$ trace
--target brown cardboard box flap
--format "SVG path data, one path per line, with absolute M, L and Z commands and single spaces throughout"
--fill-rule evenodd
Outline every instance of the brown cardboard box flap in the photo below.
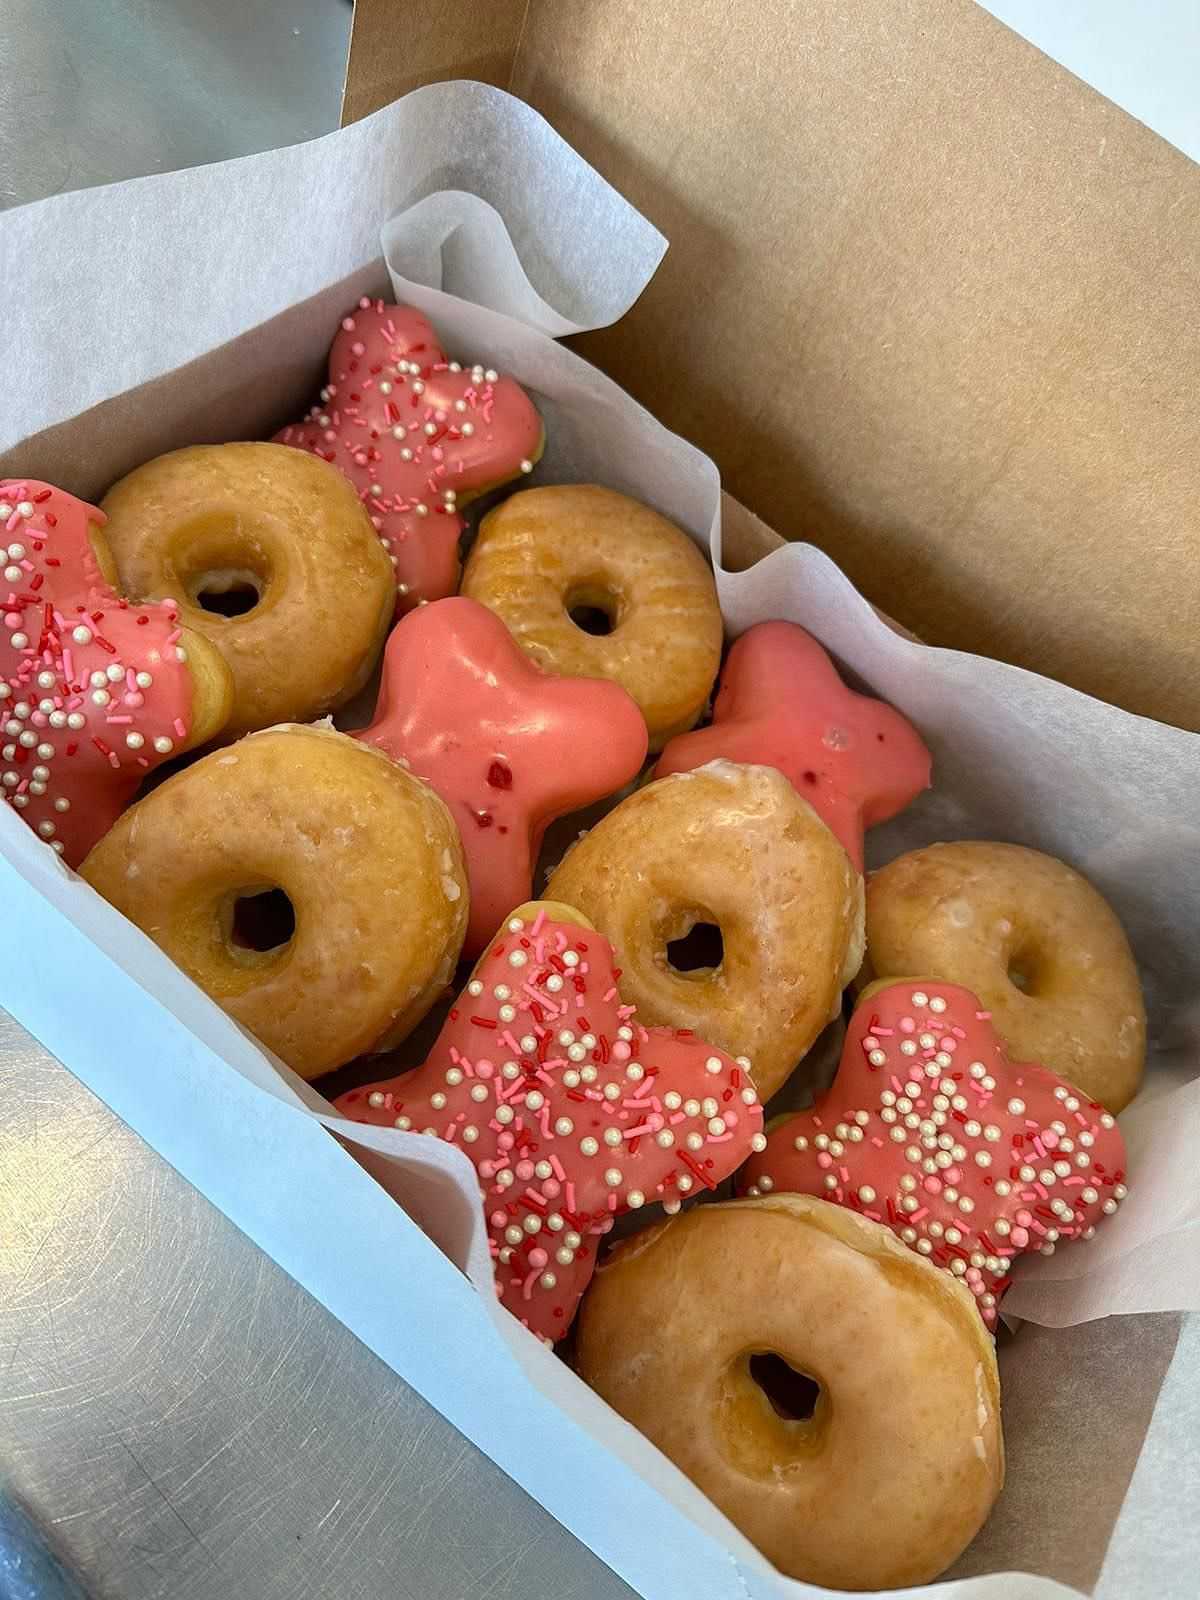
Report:
M 576 343 L 658 415 L 715 457 L 730 491 L 784 536 L 821 544 L 871 599 L 932 642 L 999 655 L 1159 719 L 1200 728 L 1200 511 L 1200 434 L 1193 394 L 1200 357 L 1200 171 L 1182 155 L 967 0 L 860 0 L 729 7 L 721 1 L 531 0 L 528 7 L 457 0 L 440 10 L 434 48 L 392 0 L 360 0 L 346 104 L 352 117 L 429 76 L 481 73 L 526 98 L 671 238 L 667 260 L 636 308 L 618 324 Z

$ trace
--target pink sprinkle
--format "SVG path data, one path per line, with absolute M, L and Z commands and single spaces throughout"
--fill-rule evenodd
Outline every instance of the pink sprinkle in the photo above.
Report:
M 607 1208 L 611 1213 L 617 1211 L 618 1201 L 615 1191 L 610 1191 L 607 1197 Z
M 656 1129 L 648 1122 L 644 1122 L 634 1127 L 623 1130 L 623 1138 L 628 1140 L 646 1134 L 653 1133 Z
M 175 718 L 173 725 L 174 731 L 178 738 L 183 739 L 187 737 L 188 728 L 185 722 L 180 718 Z
M 979 1020 L 990 1020 L 992 1016 L 991 1011 L 976 1011 L 976 1018 Z
M 909 1218 L 910 1223 L 915 1224 L 922 1220 L 928 1213 L 928 1207 L 920 1207 L 917 1211 L 912 1213 Z
M 534 1282 L 538 1276 L 538 1271 L 536 1268 L 527 1274 L 523 1282 L 522 1289 L 523 1298 L 528 1301 L 532 1295 L 532 1287 Z
M 884 1148 L 884 1140 L 878 1136 L 872 1136 L 870 1142 L 875 1148 L 880 1149 Z
M 119 715 L 110 715 L 106 716 L 106 722 L 112 724 L 131 724 L 133 720 L 132 716 L 121 714 Z
M 833 1157 L 826 1151 L 820 1151 L 816 1156 L 817 1165 L 824 1170 L 833 1167 Z
M 546 919 L 545 908 L 540 908 L 530 931 L 530 936 L 536 939 L 540 933 Z
M 618 990 L 613 985 L 602 997 L 602 1003 L 607 1004 L 616 998 Z
M 899 1021 L 899 1027 L 901 1031 L 907 1034 L 914 1032 L 916 1025 L 913 1017 L 905 1017 Z
M 565 1182 L 565 1191 L 568 1211 L 574 1213 L 576 1209 L 576 1200 L 575 1187 L 573 1182 Z
M 557 1155 L 552 1154 L 549 1158 L 550 1164 L 554 1172 L 555 1176 L 560 1182 L 565 1181 L 565 1171 Z
M 1040 1182 L 1034 1184 L 1034 1188 L 1040 1198 L 1044 1200 L 1048 1198 L 1048 1190 Z
M 890 1037 L 894 1036 L 895 1030 L 878 1026 L 873 1029 L 874 1033 L 880 1037 Z

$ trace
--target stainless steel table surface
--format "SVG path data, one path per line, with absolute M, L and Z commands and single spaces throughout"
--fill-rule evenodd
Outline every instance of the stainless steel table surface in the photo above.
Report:
M 95 1596 L 113 1600 L 312 1600 L 330 1595 L 342 1600 L 632 1600 L 633 1593 L 257 1249 L 13 1021 L 0 1011 L 0 1472 Z M 315 135 L 336 125 L 350 14 L 346 0 L 6 0 L 0 7 L 0 206 L 98 182 L 241 154 Z

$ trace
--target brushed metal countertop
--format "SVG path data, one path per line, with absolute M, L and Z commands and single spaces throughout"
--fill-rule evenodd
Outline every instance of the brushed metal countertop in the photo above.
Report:
M 97 1600 L 309 1600 L 336 1595 L 339 1600 L 635 1600 L 633 1593 L 256 1248 L 10 1018 L 0 1011 L 0 1475 Z M 0 9 L 0 207 L 65 190 L 237 155 L 315 136 L 336 126 L 350 16 L 347 0 L 8 0 Z

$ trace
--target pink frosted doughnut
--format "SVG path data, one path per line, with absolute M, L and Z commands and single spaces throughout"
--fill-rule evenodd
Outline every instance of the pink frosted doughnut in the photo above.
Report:
M 863 830 L 893 817 L 930 785 L 930 755 L 912 725 L 889 705 L 846 688 L 823 647 L 800 626 L 776 620 L 752 627 L 734 643 L 723 669 L 711 726 L 678 736 L 667 745 L 655 771 L 657 776 L 694 769 L 716 759 L 770 766 L 782 771 L 840 840 L 858 871 L 863 872 Z
M 835 1082 L 812 1109 L 784 1119 L 772 1128 L 765 1151 L 750 1161 L 740 1181 L 750 1195 L 797 1191 L 832 1201 L 892 1227 L 904 1243 L 965 1282 L 990 1328 L 1014 1262 L 1023 1252 L 1053 1253 L 1058 1243 L 1093 1237 L 1096 1226 L 1115 1211 L 1125 1194 L 1125 1145 L 1112 1115 L 1069 1083 L 1038 1065 L 1010 1063 L 990 1018 L 973 992 L 934 980 L 905 979 L 868 985 L 852 1018 Z
M 106 520 L 102 511 L 44 482 L 0 481 L 0 583 L 4 625 L 0 632 L 0 776 L 3 798 L 74 867 L 115 822 L 149 771 L 177 753 L 212 738 L 226 723 L 233 701 L 232 676 L 209 641 L 180 627 L 174 601 L 132 605 L 114 591 L 111 559 L 101 531 Z
M 358 737 L 401 761 L 438 791 L 461 830 L 470 886 L 470 920 L 465 949 L 469 956 L 481 950 L 509 911 L 531 893 L 534 866 L 548 822 L 611 794 L 636 775 L 646 754 L 646 728 L 637 705 L 619 685 L 598 679 L 558 677 L 542 671 L 522 652 L 497 616 L 473 600 L 455 596 L 408 614 L 388 639 L 376 719 Z
M 733 1059 L 684 1030 L 640 1027 L 632 1005 L 622 1003 L 611 945 L 571 906 L 546 901 L 521 905 L 509 916 L 475 969 L 422 1068 L 342 1095 L 336 1108 L 353 1120 L 434 1135 L 457 1144 L 476 1166 L 496 1267 L 497 1293 L 512 1312 L 543 1339 L 556 1340 L 566 1332 L 595 1267 L 597 1244 L 619 1214 L 659 1201 L 677 1211 L 682 1197 L 713 1188 L 763 1142 L 761 1107 L 748 1075 Z
M 339 467 L 357 488 L 394 566 L 399 610 L 454 593 L 460 569 L 458 545 L 465 524 L 459 512 L 474 497 L 532 470 L 545 447 L 541 419 L 523 388 L 482 365 L 466 367 L 446 356 L 429 321 L 415 309 L 364 298 L 342 321 L 329 357 L 329 381 L 304 421 L 284 428 L 275 438 L 281 443 L 304 449 Z

